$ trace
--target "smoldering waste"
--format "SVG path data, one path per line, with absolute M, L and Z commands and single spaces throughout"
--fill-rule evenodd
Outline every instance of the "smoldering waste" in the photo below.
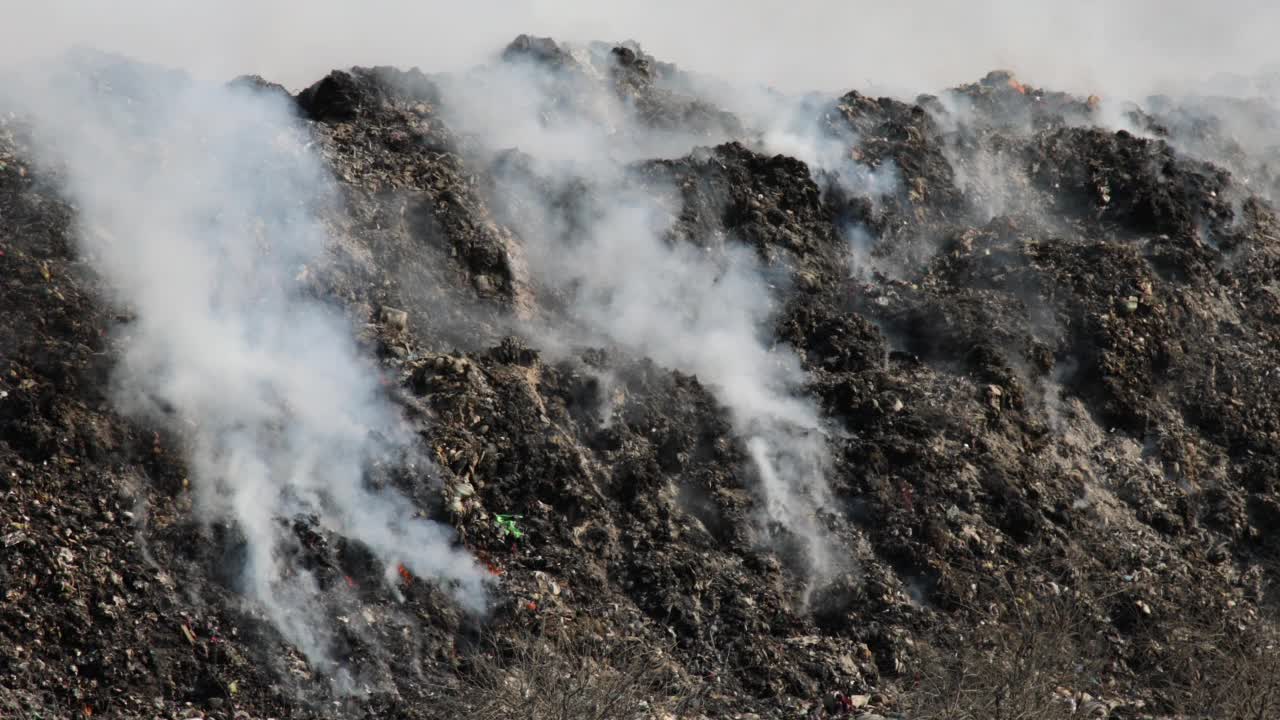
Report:
M 1188 638 L 1265 636 L 1270 629 L 1280 427 L 1279 246 L 1265 149 L 1255 135 L 1233 142 L 1234 104 L 1169 100 L 1124 108 L 1028 86 L 1005 73 L 922 98 L 736 96 L 626 44 L 578 47 L 521 36 L 491 66 L 452 77 L 378 67 L 336 71 L 295 96 L 259 78 L 237 79 L 234 92 L 282 107 L 299 152 L 318 159 L 328 194 L 286 218 L 267 218 L 243 258 L 281 258 L 271 235 L 305 222 L 323 247 L 252 278 L 322 317 L 363 371 L 315 376 L 253 432 L 286 444 L 301 403 L 335 379 L 370 379 L 363 401 L 391 409 L 347 499 L 394 503 L 371 531 L 328 485 L 307 502 L 269 502 L 263 519 L 277 576 L 257 592 L 245 583 L 255 537 L 241 514 L 212 512 L 203 488 L 216 481 L 198 461 L 202 419 L 160 397 L 147 413 L 122 405 L 122 367 L 156 316 L 112 274 L 109 249 L 84 242 L 93 206 L 77 195 L 76 158 L 43 154 L 38 114 L 6 113 L 0 131 L 0 466 L 0 713 L 17 717 L 453 717 L 486 709 L 531 668 L 515 661 L 549 645 L 584 677 L 611 678 L 621 648 L 639 648 L 648 663 L 640 716 L 780 717 L 910 713 L 948 667 L 937 658 L 969 648 L 996 668 L 1025 661 L 999 642 L 1068 607 L 1081 660 L 1042 668 L 1044 708 L 1104 708 L 1120 717 L 1160 717 L 1191 707 L 1202 647 Z M 76 58 L 94 103 L 165 109 L 196 82 L 112 57 Z M 199 156 L 201 123 L 113 151 Z M 440 531 L 431 556 L 396 556 L 395 536 L 416 523 Z M 464 565 L 483 575 L 484 611 L 459 602 Z M 292 587 L 301 613 L 282 617 L 266 602 Z M 505 683 L 476 683 L 496 666 Z M 176 212 L 141 203 L 160 220 Z

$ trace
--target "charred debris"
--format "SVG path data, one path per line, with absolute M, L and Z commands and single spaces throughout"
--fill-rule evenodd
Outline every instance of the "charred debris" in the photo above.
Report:
M 396 488 L 421 514 L 443 520 L 493 577 L 491 608 L 483 618 L 461 611 L 437 582 L 378 564 L 368 549 L 306 516 L 277 518 L 295 537 L 288 561 L 331 598 L 332 669 L 317 668 L 241 595 L 244 535 L 235 525 L 203 521 L 184 450 L 189 427 L 126 418 L 115 408 L 111 377 L 135 310 L 116 304 L 77 244 L 77 208 L 63 195 L 59 168 L 36 158 L 21 114 L 0 120 L 0 717 L 484 717 L 505 701 L 532 718 L 546 688 L 503 694 L 548 662 L 627 702 L 589 717 L 952 717 L 1020 702 L 1043 717 L 1228 717 L 1267 689 L 1242 685 L 1226 655 L 1274 661 L 1276 539 L 1280 510 L 1280 249 L 1267 148 L 1232 138 L 1235 106 L 1161 99 L 1108 114 L 1105 102 L 1026 86 L 1006 72 L 911 102 L 849 94 L 789 104 L 805 144 L 836 149 L 817 163 L 778 152 L 763 115 L 721 108 L 712 87 L 630 44 L 577 48 L 522 35 L 494 63 L 520 66 L 537 87 L 536 126 L 615 123 L 605 135 L 621 148 L 684 137 L 684 153 L 622 159 L 610 181 L 541 163 L 533 147 L 495 146 L 450 113 L 450 88 L 468 80 L 381 67 L 336 71 L 296 95 L 256 77 L 235 84 L 288 101 L 335 180 L 341 202 L 321 210 L 332 243 L 298 282 L 346 318 L 424 450 L 422 463 L 370 470 L 368 482 Z M 554 282 L 554 267 L 529 256 L 533 233 L 565 257 L 588 251 L 582 230 L 620 191 L 662 195 L 670 213 L 658 241 L 712 258 L 750 257 L 772 308 L 758 334 L 797 358 L 801 383 L 787 390 L 817 409 L 829 496 L 814 513 L 840 562 L 816 582 L 792 528 L 760 523 L 760 470 L 715 378 L 663 364 L 658 353 L 586 330 L 574 285 Z M 128 93 L 155 83 L 122 81 L 149 70 L 121 63 L 101 92 Z M 947 683 L 981 698 L 939 711 Z M 598 273 L 644 273 L 645 267 L 600 267 Z M 1250 127 L 1276 117 L 1253 106 Z M 638 694 L 610 692 L 609 677 Z

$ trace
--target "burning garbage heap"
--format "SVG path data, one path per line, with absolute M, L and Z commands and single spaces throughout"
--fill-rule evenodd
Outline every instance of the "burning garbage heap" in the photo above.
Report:
M 726 89 L 645 54 L 637 44 L 572 46 L 522 35 L 488 66 L 446 76 L 383 67 L 337 70 L 297 95 L 257 77 L 217 87 L 108 56 L 75 55 L 39 83 L 0 83 L 0 349 L 0 715 L 20 717 L 453 717 L 544 708 L 558 688 L 616 703 L 613 717 L 813 717 L 1105 711 L 1132 718 L 1215 713 L 1268 696 L 1270 545 L 1280 441 L 1278 242 L 1264 132 L 1265 107 L 1161 98 L 1134 105 L 1040 89 L 1005 72 L 914 100 Z

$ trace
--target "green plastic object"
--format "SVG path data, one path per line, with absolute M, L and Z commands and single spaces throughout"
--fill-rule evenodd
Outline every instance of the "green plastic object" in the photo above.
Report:
M 504 533 L 509 534 L 516 539 L 522 539 L 525 533 L 519 528 L 516 522 L 517 519 L 522 519 L 522 515 L 511 515 L 499 514 L 495 516 L 495 523 Z

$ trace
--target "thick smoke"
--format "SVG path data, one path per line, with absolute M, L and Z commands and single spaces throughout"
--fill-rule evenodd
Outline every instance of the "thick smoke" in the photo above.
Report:
M 1280 159 L 1280 144 L 1277 140 L 1277 131 L 1280 127 L 1280 88 L 1275 74 L 1256 76 L 1251 82 L 1241 78 L 1223 79 L 1221 88 L 1209 88 L 1209 93 L 1175 98 L 1160 96 L 1148 98 L 1141 109 L 1151 115 L 1147 126 L 1133 127 L 1135 133 L 1165 140 L 1184 156 L 1214 163 L 1232 173 L 1239 192 L 1252 192 L 1275 204 L 1280 198 L 1280 180 L 1274 173 Z M 1152 132 L 1157 126 L 1161 131 L 1158 136 Z
M 825 477 L 827 461 L 825 442 L 816 408 L 797 392 L 805 377 L 797 356 L 787 348 L 773 346 L 767 331 L 775 308 L 758 262 L 746 248 L 726 247 L 712 260 L 703 247 L 663 242 L 669 214 L 652 198 L 631 198 L 612 194 L 586 229 L 570 260 L 541 264 L 544 280 L 576 289 L 575 318 L 613 343 L 699 377 L 729 409 L 736 430 L 745 440 L 758 482 L 762 527 L 775 523 L 803 540 L 810 572 L 820 579 L 833 570 L 828 541 L 815 513 L 831 501 Z M 547 261 L 555 254 L 553 246 L 544 249 Z
M 786 155 L 805 162 L 821 186 L 836 185 L 851 196 L 866 197 L 876 205 L 883 198 L 898 192 L 901 181 L 896 165 L 890 160 L 875 169 L 859 161 L 856 152 L 861 140 L 856 132 L 840 117 L 836 99 L 820 95 L 790 96 L 774 92 L 752 92 L 738 89 L 736 103 L 732 98 L 712 95 L 747 119 L 748 125 L 758 129 L 760 149 L 765 153 Z
M 617 179 L 626 163 L 652 158 L 681 156 L 698 144 L 713 144 L 729 138 L 722 130 L 701 133 L 682 127 L 658 129 L 638 124 L 635 109 L 606 86 L 618 65 L 610 43 L 537 47 L 545 41 L 528 39 L 534 47 L 509 49 L 504 58 L 458 74 L 446 74 L 435 77 L 445 96 L 444 109 L 460 131 L 498 147 L 515 147 L 533 154 L 540 165 L 561 176 L 574 174 L 594 180 Z
M 367 545 L 394 576 L 397 562 L 419 576 L 442 579 L 463 605 L 475 611 L 485 607 L 484 575 L 466 552 L 453 546 L 450 527 L 414 517 L 412 504 L 394 493 L 371 490 L 370 475 L 395 460 L 413 463 L 413 440 L 382 391 L 376 369 L 359 355 L 343 317 L 308 295 L 298 275 L 325 252 L 326 234 L 317 213 L 330 199 L 330 181 L 282 97 L 243 86 L 209 86 L 89 54 L 47 71 L 30 71 L 4 82 L 10 102 L 31 117 L 45 168 L 58 172 L 75 207 L 82 251 L 133 318 L 119 334 L 123 355 L 115 380 L 115 399 L 126 412 L 179 429 L 187 446 L 197 510 L 207 522 L 226 522 L 243 534 L 247 556 L 242 578 L 244 592 L 263 607 L 285 636 L 323 667 L 327 650 L 316 579 L 287 559 L 296 545 L 288 524 L 297 516 L 316 517 L 320 526 Z M 408 467 L 425 476 L 427 466 Z
M 694 136 L 647 127 L 604 81 L 616 61 L 606 52 L 566 47 L 554 64 L 512 59 L 445 82 L 444 104 L 453 126 L 474 132 L 487 148 L 519 147 L 520 159 L 495 162 L 496 194 L 523 238 L 532 278 L 545 291 L 569 297 L 570 320 L 580 337 L 616 346 L 697 376 L 729 410 L 736 431 L 744 440 L 759 496 L 761 543 L 780 529 L 800 542 L 804 572 L 819 581 L 838 569 L 818 513 L 831 502 L 825 474 L 829 460 L 817 408 L 798 391 L 806 376 L 794 351 L 774 344 L 770 329 L 775 310 L 769 275 L 749 249 L 722 235 L 673 240 L 668 237 L 680 208 L 679 194 L 663 181 L 639 181 L 629 161 L 661 153 L 714 160 L 694 146 L 719 141 L 716 133 Z

